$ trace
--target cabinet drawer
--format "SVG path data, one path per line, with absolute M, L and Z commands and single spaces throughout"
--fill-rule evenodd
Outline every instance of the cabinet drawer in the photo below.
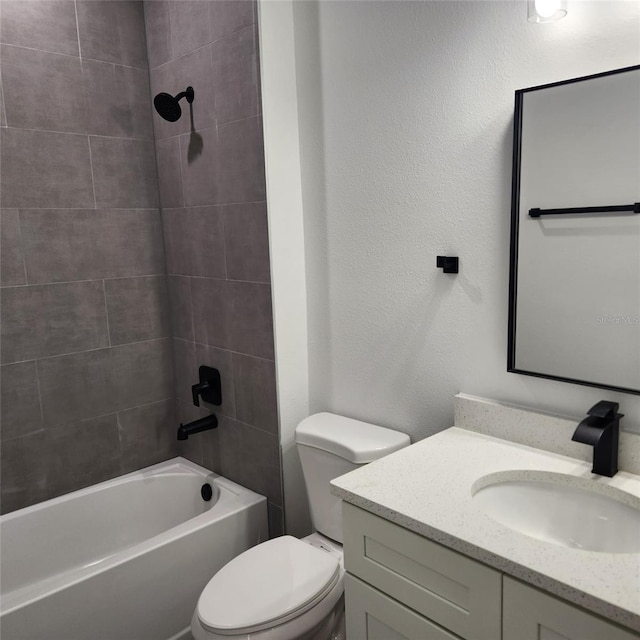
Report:
M 461 640 L 458 636 L 452 634 L 406 607 L 352 576 L 346 573 L 345 577 L 346 633 L 348 640 Z
M 640 640 L 640 635 L 633 633 L 590 613 L 585 610 L 505 576 L 503 585 L 504 599 L 503 640 Z
M 343 519 L 345 566 L 348 571 L 424 616 L 464 638 L 472 640 L 494 640 L 501 637 L 502 578 L 499 572 L 359 508 L 343 502 Z

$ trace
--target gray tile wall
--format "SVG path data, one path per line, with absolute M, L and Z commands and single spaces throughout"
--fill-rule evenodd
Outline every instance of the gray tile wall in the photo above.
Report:
M 217 430 L 197 434 L 183 445 L 182 454 L 268 497 L 271 532 L 275 536 L 283 531 L 281 470 L 279 447 L 263 149 L 256 19 L 256 8 L 252 0 L 214 1 L 148 1 L 144 2 L 152 95 L 163 91 L 174 95 L 192 85 L 196 95 L 191 109 L 183 100 L 183 117 L 172 124 L 153 114 L 171 309 L 177 407 L 181 421 L 197 419 L 208 411 L 192 406 L 190 388 L 197 380 L 198 365 L 216 366 L 222 373 L 223 405 L 214 409 L 220 424 Z
M 1 167 L 0 231 L 1 361 L 1 508 L 4 513 L 177 455 L 169 303 L 155 161 L 143 7 L 141 2 L 81 0 L 2 0 L 0 27 L 1 96 L 0 101 Z

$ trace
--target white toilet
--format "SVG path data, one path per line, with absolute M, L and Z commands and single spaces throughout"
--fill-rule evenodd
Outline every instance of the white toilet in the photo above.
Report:
M 242 553 L 218 571 L 203 590 L 192 618 L 191 628 L 194 640 L 344 640 L 344 618 L 341 501 L 330 494 L 330 480 L 410 444 L 410 438 L 406 434 L 329 413 L 318 413 L 303 420 L 296 429 L 296 441 L 302 465 L 315 533 L 302 539 L 284 536 L 267 541 Z

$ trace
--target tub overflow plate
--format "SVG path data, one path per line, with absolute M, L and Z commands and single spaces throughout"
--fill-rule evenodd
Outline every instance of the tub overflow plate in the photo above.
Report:
M 206 483 L 202 485 L 201 490 L 201 495 L 204 501 L 209 501 L 212 499 L 213 491 L 211 485 L 208 483 Z

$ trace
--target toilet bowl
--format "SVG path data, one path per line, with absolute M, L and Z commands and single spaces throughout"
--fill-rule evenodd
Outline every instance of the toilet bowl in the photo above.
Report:
M 341 547 L 316 533 L 301 540 L 288 536 L 276 538 L 252 548 L 231 561 L 216 574 L 203 591 L 192 619 L 191 629 L 195 640 L 228 640 L 232 639 L 273 640 L 344 640 L 343 564 Z
M 201 594 L 192 618 L 191 629 L 194 640 L 345 640 L 344 621 L 344 575 L 341 520 L 341 501 L 330 493 L 329 480 L 408 445 L 410 441 L 407 435 L 388 429 L 328 413 L 320 413 L 303 420 L 296 430 L 296 442 L 300 456 L 311 512 L 312 523 L 317 532 L 301 539 L 290 536 L 282 536 L 260 544 L 237 556 L 213 576 Z

